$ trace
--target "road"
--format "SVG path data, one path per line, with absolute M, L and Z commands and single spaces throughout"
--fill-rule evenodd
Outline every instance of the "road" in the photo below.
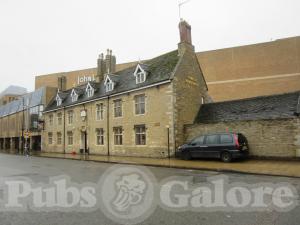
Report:
M 66 175 L 72 178 L 72 182 L 82 183 L 89 182 L 98 183 L 100 176 L 113 164 L 71 160 L 34 157 L 26 157 L 14 155 L 0 154 L 0 178 L 9 178 L 13 179 L 19 176 L 28 178 L 35 182 L 47 183 L 50 177 L 62 175 Z M 157 224 L 165 224 L 180 225 L 184 224 L 195 225 L 227 225 L 231 224 L 238 225 L 300 225 L 300 207 L 298 206 L 292 210 L 285 212 L 270 211 L 266 212 L 226 212 L 222 211 L 210 212 L 194 212 L 190 211 L 180 212 L 172 212 L 157 206 L 153 214 L 144 221 L 139 223 L 144 225 Z M 72 225 L 100 225 L 104 225 L 119 224 L 108 218 L 100 209 L 92 212 L 64 212 L 60 211 L 48 212 L 35 212 L 30 210 L 26 212 L 0 212 L 0 225 Z M 265 182 L 274 182 L 272 183 L 286 182 L 294 186 L 299 194 L 300 192 L 300 179 L 292 178 L 269 176 L 250 175 L 230 173 L 223 173 L 203 171 L 176 169 L 155 167 L 147 167 L 158 181 L 173 176 L 187 177 L 193 185 L 197 185 L 208 177 L 219 175 L 224 175 L 228 176 L 230 182 L 244 182 L 250 185 Z M 3 190 L 0 194 L 0 199 L 4 197 Z M 157 187 L 161 184 L 155 184 Z

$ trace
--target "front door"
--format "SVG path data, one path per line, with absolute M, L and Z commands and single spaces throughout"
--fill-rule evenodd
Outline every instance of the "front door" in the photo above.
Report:
M 82 131 L 81 134 L 81 145 L 80 149 L 81 153 L 87 153 L 87 133 L 86 131 Z

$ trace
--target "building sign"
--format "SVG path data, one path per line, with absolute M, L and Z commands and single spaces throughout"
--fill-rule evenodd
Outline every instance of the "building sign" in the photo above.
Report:
M 96 80 L 94 75 L 90 75 L 92 76 L 78 76 L 77 81 L 78 84 L 87 83 L 88 82 L 95 81 Z
M 186 83 L 191 86 L 199 86 L 197 81 L 194 77 L 190 76 L 188 76 L 185 80 Z

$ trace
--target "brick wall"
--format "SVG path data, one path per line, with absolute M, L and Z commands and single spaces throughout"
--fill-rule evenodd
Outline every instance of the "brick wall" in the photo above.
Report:
M 199 135 L 210 133 L 219 132 L 229 131 L 240 132 L 244 134 L 247 138 L 249 143 L 250 151 L 250 155 L 254 156 L 265 157 L 300 157 L 300 119 L 283 119 L 279 120 L 264 120 L 246 121 L 228 122 L 205 124 L 198 124 L 186 126 L 186 135 L 185 137 L 187 141 Z

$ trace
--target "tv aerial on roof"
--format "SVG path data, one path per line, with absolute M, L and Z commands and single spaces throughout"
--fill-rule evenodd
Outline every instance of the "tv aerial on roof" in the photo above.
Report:
M 183 5 L 191 1 L 192 0 L 187 0 L 181 1 L 179 0 L 178 6 L 179 8 L 179 19 L 182 20 L 181 15 L 181 9 L 182 5 Z

